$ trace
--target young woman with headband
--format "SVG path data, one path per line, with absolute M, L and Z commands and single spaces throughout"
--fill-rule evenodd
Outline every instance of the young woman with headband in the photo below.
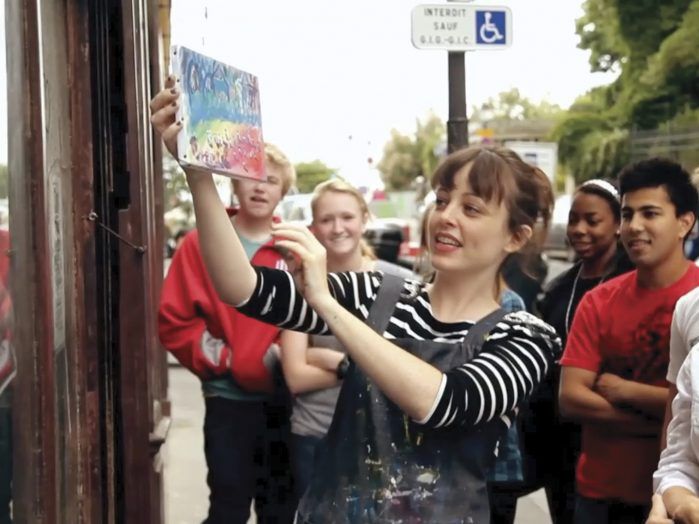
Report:
M 585 293 L 603 282 L 633 269 L 619 240 L 621 208 L 618 190 L 611 182 L 600 179 L 592 179 L 581 184 L 574 193 L 567 225 L 567 239 L 574 250 L 578 260 L 570 269 L 551 281 L 537 305 L 541 318 L 556 329 L 564 345 L 577 307 Z M 557 410 L 558 372 L 557 368 L 537 393 L 522 414 L 521 423 L 524 428 L 524 456 L 530 460 L 525 463 L 525 481 L 529 490 L 545 487 L 553 524 L 572 522 L 575 497 L 575 467 L 580 447 L 580 431 L 578 426 L 559 419 Z M 534 427 L 537 435 L 529 434 Z
M 538 309 L 543 319 L 555 328 L 561 337 L 564 345 L 577 306 L 585 292 L 613 277 L 630 270 L 632 267 L 623 248 L 618 241 L 621 216 L 621 208 L 618 190 L 611 182 L 601 179 L 592 179 L 581 184 L 574 193 L 567 225 L 567 238 L 576 255 L 578 261 L 567 271 L 552 281 L 547 287 L 543 297 L 538 304 Z

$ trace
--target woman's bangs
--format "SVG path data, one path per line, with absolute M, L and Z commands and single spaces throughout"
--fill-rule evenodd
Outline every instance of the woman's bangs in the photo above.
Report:
M 506 180 L 511 179 L 511 171 L 504 160 L 497 155 L 488 151 L 483 150 L 472 162 L 468 177 L 469 184 L 473 193 L 486 202 L 490 202 L 494 200 L 498 205 L 503 201 L 506 190 Z
M 433 189 L 440 187 L 450 190 L 454 188 L 454 179 L 457 173 L 466 165 L 470 165 L 468 180 L 472 192 L 486 202 L 495 201 L 499 206 L 510 189 L 516 189 L 512 170 L 507 161 L 494 151 L 477 147 L 473 147 L 459 151 L 449 156 L 437 167 L 432 180 Z
M 433 189 L 440 187 L 449 190 L 454 189 L 454 179 L 456 175 L 462 168 L 475 160 L 482 152 L 480 148 L 465 148 L 457 151 L 447 156 L 437 167 L 432 177 L 431 184 Z

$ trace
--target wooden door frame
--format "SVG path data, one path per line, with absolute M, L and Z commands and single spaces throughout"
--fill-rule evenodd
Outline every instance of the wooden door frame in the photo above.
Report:
M 17 522 L 47 523 L 64 522 L 115 522 L 124 514 L 127 522 L 162 522 L 162 486 L 157 468 L 158 452 L 169 415 L 165 357 L 158 347 L 155 325 L 155 308 L 162 278 L 162 184 L 159 146 L 154 146 L 146 115 L 151 79 L 158 77 L 157 0 L 124 0 L 119 6 L 105 0 L 62 0 L 43 9 L 60 7 L 66 18 L 54 22 L 52 38 L 64 37 L 67 85 L 50 86 L 67 108 L 69 144 L 64 158 L 45 156 L 47 117 L 44 104 L 46 82 L 56 82 L 40 59 L 47 34 L 41 0 L 19 0 L 6 3 L 8 102 L 8 127 L 12 247 L 11 262 L 18 372 L 13 385 L 15 397 L 22 399 L 22 409 L 13 409 L 14 446 L 15 476 L 13 483 L 13 509 Z M 122 52 L 123 91 L 128 129 L 125 164 L 133 205 L 115 214 L 115 222 L 107 224 L 94 217 L 96 180 L 99 165 L 111 176 L 111 137 L 96 126 L 101 85 L 95 79 L 96 44 L 90 9 L 120 9 L 124 20 L 123 40 L 105 43 Z M 54 159 L 67 174 L 65 190 L 69 195 L 63 218 L 66 273 L 65 287 L 67 372 L 70 377 L 68 407 L 73 430 L 63 442 L 58 440 L 54 351 L 53 294 L 47 173 Z M 115 428 L 105 425 L 105 394 L 102 389 L 105 334 L 100 330 L 105 314 L 112 315 L 118 335 L 119 375 L 113 379 L 119 382 Z M 106 237 L 118 256 L 118 310 L 104 309 L 104 274 L 94 266 Z M 150 249 L 140 255 L 105 232 L 104 225 L 115 226 L 123 237 L 141 238 Z M 58 457 L 66 457 L 70 486 L 62 499 L 57 487 Z M 128 482 L 131 478 L 147 479 L 147 488 L 140 482 Z
M 37 257 L 37 253 L 48 253 L 47 214 L 44 168 L 42 105 L 34 102 L 41 100 L 40 32 L 37 2 L 6 2 L 6 33 L 8 93 L 8 169 L 10 174 L 11 236 L 13 245 L 11 255 L 11 286 L 15 322 L 13 336 L 18 369 L 13 386 L 15 399 L 22 399 L 23 409 L 13 409 L 13 461 L 23 466 L 14 468 L 13 491 L 13 512 L 20 521 L 50 523 L 57 522 L 57 509 L 55 493 L 55 450 L 53 381 L 52 332 L 43 326 L 52 326 L 50 269 L 46 257 Z

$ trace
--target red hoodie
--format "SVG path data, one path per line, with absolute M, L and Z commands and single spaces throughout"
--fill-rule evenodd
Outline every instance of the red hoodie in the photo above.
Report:
M 237 383 L 246 390 L 253 392 L 272 392 L 273 382 L 270 372 L 263 363 L 263 357 L 280 332 L 278 328 L 258 321 L 245 316 L 220 300 L 209 277 L 201 255 L 197 230 L 187 234 L 174 256 L 163 285 L 158 315 L 158 327 L 160 340 L 163 346 L 176 357 L 179 362 L 203 380 L 207 380 L 231 374 Z M 279 252 L 274 249 L 271 240 L 257 251 L 251 261 L 254 265 L 282 268 L 286 266 Z M 202 338 L 206 330 L 215 338 L 223 342 L 222 348 L 215 356 L 201 348 Z

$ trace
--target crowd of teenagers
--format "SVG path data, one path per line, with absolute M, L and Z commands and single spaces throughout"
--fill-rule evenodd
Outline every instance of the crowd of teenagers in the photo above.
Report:
M 566 233 L 578 262 L 548 284 L 534 304 L 525 304 L 504 270 L 529 260 L 545 234 L 554 201 L 548 176 L 504 147 L 470 147 L 446 156 L 432 175 L 435 204 L 426 212 L 422 236 L 427 258 L 419 276 L 375 258 L 361 237 L 370 214 L 361 193 L 337 179 L 318 185 L 313 196 L 311 228 L 277 221 L 273 211 L 295 180 L 294 167 L 279 149 L 266 145 L 266 181 L 234 180 L 237 209 L 225 209 L 211 175 L 187 170 L 197 222 L 176 251 L 164 283 L 159 312 L 159 334 L 164 347 L 201 379 L 206 408 L 204 433 L 210 502 L 207 523 L 247 523 L 252 502 L 259 523 L 512 523 L 518 497 L 544 487 L 553 523 L 699 522 L 699 434 L 695 437 L 694 362 L 699 363 L 691 349 L 699 340 L 699 268 L 684 257 L 683 244 L 694 225 L 699 198 L 687 172 L 673 161 L 652 158 L 625 167 L 614 181 L 589 180 L 575 190 Z M 175 119 L 180 93 L 172 77 L 151 102 L 151 121 L 173 155 L 181 125 Z

